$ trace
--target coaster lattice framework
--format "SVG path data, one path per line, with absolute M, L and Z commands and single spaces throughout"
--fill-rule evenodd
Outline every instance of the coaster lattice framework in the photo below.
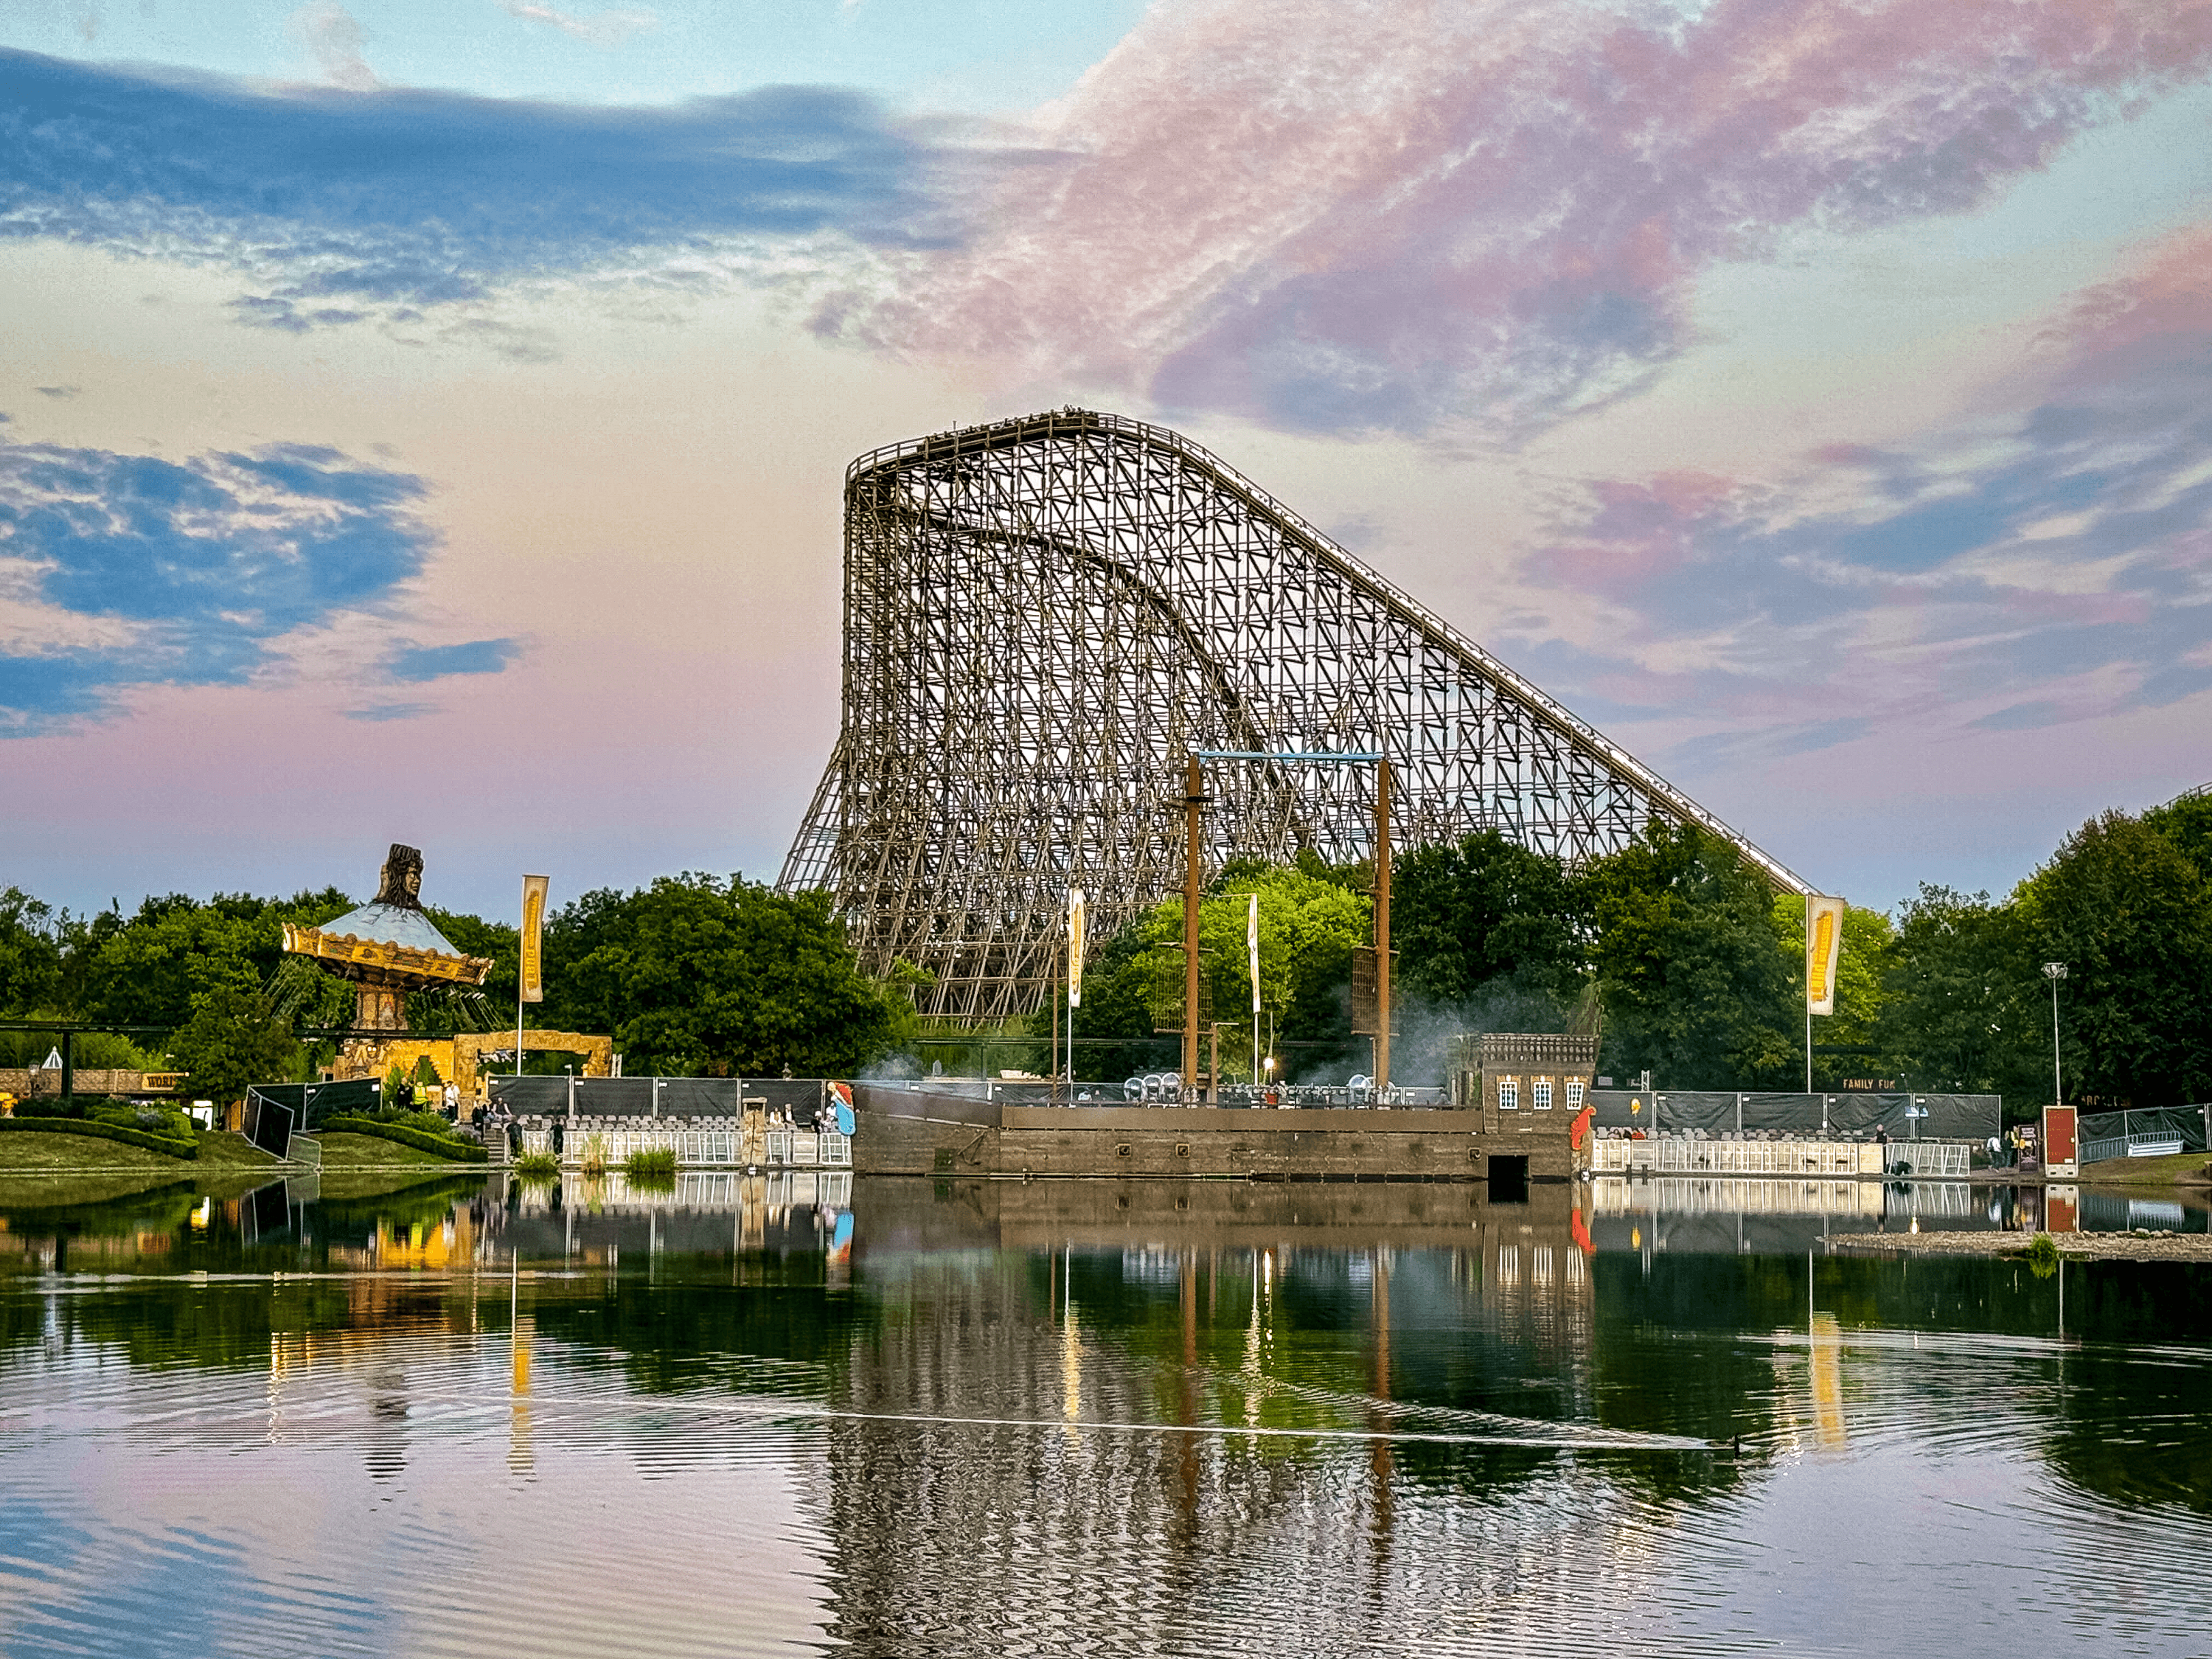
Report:
M 1800 878 L 1204 449 L 1164 427 L 1071 408 L 914 440 L 862 455 L 845 478 L 843 727 L 780 878 L 783 890 L 830 889 L 865 966 L 878 974 L 902 958 L 936 975 L 920 1002 L 925 1014 L 983 1023 L 1033 1012 L 1055 982 L 1067 888 L 1087 890 L 1093 938 L 1101 939 L 1181 886 L 1182 761 L 1193 750 L 1383 752 L 1394 766 L 1393 838 L 1407 848 L 1487 828 L 1574 865 L 1620 848 L 1655 814 L 1696 824 L 1729 842 L 1785 891 L 1808 890 Z M 1367 857 L 1373 838 L 1373 768 L 1272 760 L 1208 763 L 1207 867 L 1243 854 L 1282 860 L 1307 848 L 1334 861 Z

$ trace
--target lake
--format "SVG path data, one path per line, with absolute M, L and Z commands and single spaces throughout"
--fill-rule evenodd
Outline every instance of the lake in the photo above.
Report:
M 2073 1263 L 2046 1279 L 2011 1261 L 1832 1255 L 1823 1233 L 2011 1219 L 2013 1194 L 1874 1188 L 1874 1221 L 1784 1194 L 1706 1190 L 1660 1203 L 1559 1187 L 1492 1206 L 1479 1186 L 684 1178 L 673 1193 L 455 1179 L 369 1197 L 325 1198 L 314 1182 L 212 1200 L 184 1187 L 76 1208 L 0 1206 L 0 1650 L 9 1655 L 592 1654 L 1544 1655 L 2212 1653 L 2212 1269 Z M 2204 1231 L 2203 1209 L 2176 1203 L 2176 1230 Z

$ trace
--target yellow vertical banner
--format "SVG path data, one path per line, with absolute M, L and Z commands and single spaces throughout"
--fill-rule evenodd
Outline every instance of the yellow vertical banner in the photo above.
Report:
M 526 875 L 523 879 L 520 969 L 520 1001 L 536 1003 L 543 1001 L 542 932 L 550 879 L 544 875 Z
M 1843 898 L 1809 895 L 1807 898 L 1807 1009 L 1809 1015 L 1832 1016 L 1834 1011 L 1835 989 L 1846 903 Z
M 1082 889 L 1071 888 L 1068 896 L 1068 1006 L 1072 1008 L 1080 1006 L 1085 951 L 1085 897 Z

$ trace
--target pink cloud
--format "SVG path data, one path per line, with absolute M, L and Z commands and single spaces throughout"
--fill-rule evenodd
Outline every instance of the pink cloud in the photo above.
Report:
M 1589 486 L 1589 510 L 1577 526 L 1572 538 L 1542 548 L 1531 560 L 1532 570 L 1541 579 L 1582 592 L 1617 599 L 1630 596 L 1652 581 L 1679 570 L 1693 558 L 1699 531 L 1729 508 L 1739 489 L 1734 481 L 1703 473 L 1677 471 L 1640 482 L 1601 479 Z
M 2203 376 L 2212 363 L 2212 225 L 2170 234 L 2058 309 L 2039 337 L 2057 350 L 2046 371 L 2013 384 L 2022 400 L 2009 410 L 1984 409 L 1890 448 L 1830 442 L 1784 477 L 1735 479 L 1689 471 L 1585 481 L 1563 504 L 1550 534 L 1523 553 L 1522 571 L 1569 620 L 1589 594 L 1610 605 L 1601 635 L 1546 641 L 1591 694 L 1652 714 L 1736 764 L 1875 737 L 1892 752 L 2080 720 L 2117 721 L 2212 695 L 2212 424 L 2204 420 Z M 2175 748 L 2202 754 L 2193 729 L 2180 722 Z M 1551 676 L 1552 689 L 1575 705 L 1576 683 Z
M 1971 207 L 2131 98 L 2203 73 L 2212 58 L 2212 0 L 1721 0 L 1694 19 L 1542 0 L 1452 7 L 1289 0 L 1233 5 L 1192 0 L 1161 5 L 1049 115 L 1054 161 L 1001 179 L 968 247 L 921 264 L 892 294 L 836 296 L 817 325 L 902 350 L 971 354 L 1289 424 L 1419 427 L 1448 410 L 1516 419 L 1603 398 L 1678 347 L 1687 285 L 1711 261 L 1756 253 L 1778 228 L 1806 222 L 1869 223 Z
M 2131 270 L 2082 294 L 2078 301 L 2040 335 L 2043 343 L 2060 345 L 2070 356 L 2065 378 L 2075 382 L 2128 372 L 2212 337 L 2212 224 L 2197 223 L 2171 234 L 2145 249 Z

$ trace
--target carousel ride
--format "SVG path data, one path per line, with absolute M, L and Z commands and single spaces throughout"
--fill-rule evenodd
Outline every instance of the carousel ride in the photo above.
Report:
M 494 963 L 461 952 L 436 928 L 419 900 L 424 857 L 417 848 L 395 843 L 390 848 L 374 900 L 319 927 L 285 924 L 282 944 L 288 960 L 308 971 L 308 983 L 321 976 L 347 983 L 355 995 L 352 1030 L 340 1042 L 329 1076 L 333 1081 L 384 1079 L 394 1070 L 414 1078 L 425 1060 L 441 1084 L 455 1085 L 461 1115 L 471 1115 L 487 1081 L 487 1066 L 517 1065 L 517 1035 L 511 1027 L 501 1032 L 481 988 Z M 610 1037 L 533 1030 L 520 1036 L 524 1049 L 566 1051 L 577 1056 L 579 1074 L 588 1079 L 610 1075 L 613 1057 Z M 416 1036 L 410 1028 L 409 999 L 427 996 L 432 1002 L 431 1023 L 453 1032 L 451 1036 Z

